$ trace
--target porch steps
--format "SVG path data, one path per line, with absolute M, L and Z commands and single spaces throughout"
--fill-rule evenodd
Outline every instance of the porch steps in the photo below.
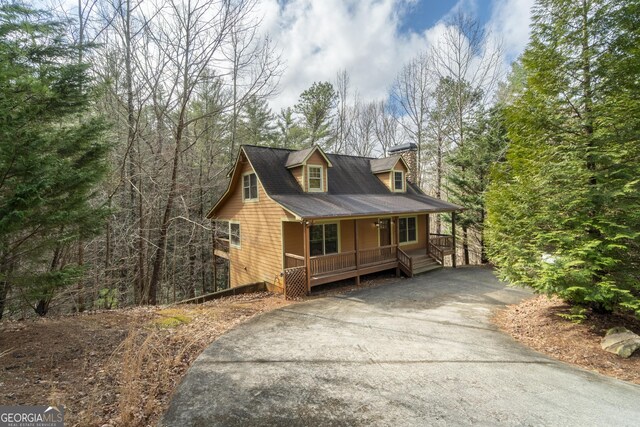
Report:
M 442 265 L 430 256 L 426 255 L 413 255 L 412 257 L 413 275 L 415 275 L 442 268 Z

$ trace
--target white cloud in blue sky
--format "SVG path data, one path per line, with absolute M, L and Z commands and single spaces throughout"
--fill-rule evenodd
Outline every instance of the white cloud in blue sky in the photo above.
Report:
M 505 65 L 516 58 L 523 50 L 527 42 L 529 33 L 530 9 L 535 0 L 376 0 L 291 0 L 284 2 L 276 0 L 263 0 L 259 6 L 263 28 L 277 44 L 282 53 L 286 68 L 279 87 L 281 93 L 270 102 L 275 110 L 295 103 L 300 93 L 315 81 L 334 81 L 338 70 L 347 69 L 351 78 L 351 87 L 365 100 L 385 97 L 399 69 L 416 54 L 426 49 L 443 30 L 442 20 L 454 10 L 459 9 L 476 16 L 496 36 L 502 39 L 505 52 Z

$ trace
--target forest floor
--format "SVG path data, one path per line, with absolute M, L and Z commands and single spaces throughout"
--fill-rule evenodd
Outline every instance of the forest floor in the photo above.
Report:
M 173 390 L 193 361 L 211 342 L 228 330 L 260 313 L 272 310 L 289 304 L 283 297 L 267 293 L 252 293 L 226 298 L 199 305 L 185 305 L 165 307 L 141 307 L 19 321 L 6 321 L 0 324 L 0 405 L 66 405 L 65 425 L 72 426 L 125 426 L 156 425 L 167 405 Z
M 624 359 L 601 349 L 600 343 L 607 330 L 616 326 L 623 326 L 640 335 L 640 320 L 629 316 L 618 314 L 601 314 L 589 312 L 586 320 L 578 324 L 564 318 L 560 315 L 569 313 L 571 307 L 560 299 L 538 296 L 497 311 L 493 319 L 496 325 L 522 343 L 549 356 L 601 374 L 640 384 L 640 351 L 636 351 L 629 359 Z

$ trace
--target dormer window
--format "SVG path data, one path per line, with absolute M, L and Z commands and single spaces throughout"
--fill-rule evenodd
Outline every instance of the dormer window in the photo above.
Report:
M 255 173 L 251 172 L 243 175 L 243 201 L 254 201 L 258 200 L 257 177 Z
M 399 192 L 405 191 L 404 190 L 405 183 L 404 176 L 404 172 L 402 171 L 393 171 L 393 187 L 394 191 Z
M 308 177 L 308 192 L 322 192 L 324 187 L 323 182 L 323 167 L 315 165 L 307 165 Z

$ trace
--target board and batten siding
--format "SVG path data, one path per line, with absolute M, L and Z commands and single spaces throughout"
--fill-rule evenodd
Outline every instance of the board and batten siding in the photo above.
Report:
M 215 214 L 216 219 L 240 222 L 241 241 L 240 248 L 230 246 L 229 251 L 230 273 L 230 287 L 257 282 L 265 282 L 278 288 L 282 287 L 280 275 L 283 267 L 282 232 L 282 219 L 293 217 L 279 205 L 268 197 L 259 181 L 258 184 L 258 201 L 242 201 L 242 178 L 243 174 L 254 171 L 246 160 L 238 166 L 242 171 L 235 176 L 239 177 L 232 184 L 230 196 L 221 208 Z

